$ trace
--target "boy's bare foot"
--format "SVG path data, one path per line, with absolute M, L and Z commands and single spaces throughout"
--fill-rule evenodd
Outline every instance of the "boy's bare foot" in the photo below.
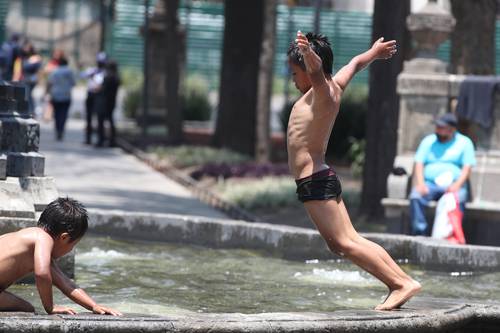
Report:
M 384 302 L 375 307 L 375 310 L 392 310 L 400 307 L 421 290 L 421 286 L 420 283 L 414 280 L 411 280 L 400 288 L 398 289 L 391 290 L 388 296 Z

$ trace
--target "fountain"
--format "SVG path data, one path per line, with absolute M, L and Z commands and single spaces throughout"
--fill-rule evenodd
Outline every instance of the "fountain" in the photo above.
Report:
M 111 297 L 116 304 L 130 303 L 126 316 L 119 318 L 89 314 L 52 316 L 15 313 L 0 313 L 0 332 L 138 332 L 288 332 L 471 332 L 496 333 L 500 324 L 500 304 L 495 302 L 500 288 L 498 273 L 500 265 L 500 248 L 477 246 L 457 246 L 427 238 L 400 235 L 370 234 L 363 235 L 381 245 L 396 259 L 425 269 L 451 272 L 426 281 L 421 270 L 413 271 L 416 278 L 425 280 L 423 293 L 412 300 L 399 311 L 381 312 L 370 310 L 385 292 L 371 277 L 354 269 L 330 252 L 317 231 L 294 227 L 181 215 L 133 213 L 117 211 L 90 210 L 89 239 L 83 240 L 77 256 L 77 280 L 103 303 Z M 444 91 L 457 83 L 444 71 L 445 65 L 429 57 L 432 48 L 427 47 L 421 58 L 407 64 L 400 78 L 402 112 L 400 130 L 406 129 L 411 140 L 400 142 L 397 162 L 411 161 L 411 154 L 420 135 L 431 126 L 434 115 L 446 112 L 450 95 Z M 468 288 L 472 282 L 467 280 L 447 294 L 440 285 L 451 284 L 461 277 L 480 276 L 478 272 L 490 272 L 477 283 L 484 289 Z M 310 298 L 297 296 L 298 304 L 280 294 L 280 290 L 286 290 L 285 294 L 303 290 L 316 293 L 313 298 L 326 297 L 321 306 L 309 304 Z M 389 179 L 391 199 L 405 192 L 408 178 L 398 179 L 393 177 Z M 246 307 L 248 294 L 241 288 L 262 293 L 258 300 L 279 299 L 261 306 L 254 300 L 252 306 Z M 424 27 L 438 26 L 441 18 L 452 24 L 452 19 L 441 16 L 438 20 L 409 19 L 416 28 L 421 20 Z M 180 290 L 193 289 L 191 294 L 169 294 L 169 288 L 177 284 Z M 164 309 L 146 315 L 132 314 L 162 305 Z M 317 279 L 324 279 L 331 289 L 314 286 L 322 283 Z M 105 236 L 113 235 L 114 239 L 92 238 L 92 235 Z M 470 292 L 485 293 L 493 289 L 491 296 L 477 295 Z M 428 74 L 414 70 L 425 65 Z M 359 293 L 350 304 L 349 295 Z M 231 288 L 232 295 L 225 295 L 225 288 Z M 339 282 L 338 289 L 330 287 L 335 281 Z M 339 306 L 335 308 L 336 296 L 340 296 Z M 223 294 L 214 293 L 211 289 L 221 289 Z M 345 289 L 351 280 L 356 286 Z M 141 294 L 148 292 L 150 297 L 141 298 Z M 370 286 L 365 290 L 356 290 L 365 285 Z M 434 296 L 447 298 L 428 298 L 425 294 Z M 209 304 L 204 309 L 198 302 Z M 314 278 L 312 286 L 306 282 Z M 408 120 L 414 127 L 407 128 Z M 125 239 L 142 242 L 124 242 Z M 472 296 L 475 300 L 463 300 Z M 183 306 L 191 308 L 186 312 Z
M 386 292 L 382 284 L 329 252 L 319 233 L 310 229 L 181 215 L 130 213 L 117 211 L 91 210 L 91 221 L 88 234 L 77 251 L 77 281 L 102 303 L 117 307 L 127 313 L 123 318 L 107 317 L 88 314 L 53 316 L 26 314 L 0 314 L 0 330 L 11 332 L 162 332 L 166 331 L 187 332 L 199 331 L 246 332 L 315 332 L 319 331 L 350 332 L 495 332 L 500 324 L 500 303 L 495 303 L 500 287 L 500 248 L 478 246 L 456 246 L 426 238 L 397 235 L 368 234 L 364 235 L 385 247 L 393 257 L 422 268 L 416 270 L 409 265 L 413 275 L 424 283 L 424 292 L 398 311 L 382 312 L 370 310 Z M 95 238 L 91 235 L 103 235 L 107 238 Z M 478 288 L 470 288 L 471 283 L 476 283 Z M 430 274 L 428 269 L 442 272 Z M 65 299 L 56 295 L 60 303 Z M 140 316 L 135 312 L 149 312 Z

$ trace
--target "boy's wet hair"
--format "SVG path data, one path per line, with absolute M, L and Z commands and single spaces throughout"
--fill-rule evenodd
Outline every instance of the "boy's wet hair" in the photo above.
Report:
M 306 35 L 307 40 L 308 40 L 313 51 L 321 58 L 323 71 L 326 74 L 333 74 L 333 64 L 334 56 L 331 47 L 330 43 L 325 35 L 308 32 Z M 300 53 L 299 48 L 296 41 L 293 41 L 290 45 L 287 54 L 289 60 L 295 64 L 299 66 L 304 70 L 306 70 L 303 58 Z
M 68 198 L 59 198 L 53 201 L 45 208 L 40 217 L 38 223 L 38 227 L 42 228 L 53 237 L 56 237 L 65 232 L 69 234 L 71 241 L 81 238 L 84 235 L 88 228 L 88 216 L 87 211 L 81 203 L 73 199 L 66 197 Z

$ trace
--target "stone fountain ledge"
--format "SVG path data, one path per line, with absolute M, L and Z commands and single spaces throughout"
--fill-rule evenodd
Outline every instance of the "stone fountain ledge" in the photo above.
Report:
M 282 333 L 295 332 L 401 332 L 494 332 L 500 323 L 500 305 L 461 304 L 457 302 L 421 298 L 417 301 L 413 301 L 404 309 L 398 311 L 384 312 L 369 310 L 345 310 L 332 313 L 273 313 L 251 314 L 229 313 L 174 315 L 162 317 L 145 316 L 128 314 L 123 317 L 100 316 L 86 313 L 74 316 L 66 315 L 38 315 L 22 313 L 0 313 L 0 332 L 51 333 L 85 332 L 89 333 L 164 332 L 188 333 L 209 332 L 278 332 Z
M 339 258 L 329 251 L 324 241 L 316 230 L 289 226 L 231 220 L 223 220 L 197 216 L 142 213 L 89 209 L 90 218 L 89 231 L 94 234 L 109 235 L 120 238 L 198 245 L 216 248 L 239 248 L 263 250 L 273 256 L 292 260 L 325 259 Z M 367 233 L 363 235 L 381 245 L 396 259 L 408 259 L 411 263 L 418 264 L 431 269 L 465 271 L 469 270 L 492 271 L 500 271 L 500 247 L 468 245 L 456 245 L 426 237 L 417 237 L 402 235 Z

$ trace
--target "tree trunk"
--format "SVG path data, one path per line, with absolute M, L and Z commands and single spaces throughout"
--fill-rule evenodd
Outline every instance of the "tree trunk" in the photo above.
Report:
M 180 86 L 179 82 L 180 78 L 181 56 L 182 47 L 184 46 L 183 37 L 179 31 L 179 25 L 177 15 L 179 4 L 179 0 L 164 0 L 166 23 L 165 21 L 166 30 L 165 34 L 166 40 L 166 55 L 165 59 L 166 63 L 166 90 L 165 94 L 166 98 L 166 120 L 168 131 L 167 141 L 171 144 L 177 144 L 181 143 L 183 139 L 182 122 L 182 115 L 179 96 Z
M 479 0 L 473 1 L 451 0 L 452 13 L 456 20 L 456 25 L 451 37 L 451 69 L 452 73 L 461 74 L 490 75 L 495 74 L 495 36 L 497 5 L 497 0 Z
M 263 26 L 263 8 L 264 0 L 249 1 L 225 0 L 225 24 L 223 48 L 221 78 L 221 82 L 219 90 L 219 108 L 213 142 L 217 147 L 225 147 L 235 151 L 254 156 L 255 150 L 256 135 L 255 130 L 256 126 L 257 86 Z
M 269 161 L 271 153 L 270 134 L 270 114 L 273 74 L 273 63 L 275 51 L 276 38 L 276 0 L 265 0 L 264 9 L 264 22 L 262 44 L 262 50 L 260 56 L 260 63 L 258 77 L 257 106 L 257 121 L 256 134 L 257 138 L 256 147 L 256 160 L 261 163 Z
M 372 218 L 379 218 L 383 216 L 383 208 L 380 203 L 381 199 L 387 195 L 387 178 L 392 169 L 397 147 L 397 135 L 399 108 L 399 98 L 396 92 L 397 78 L 402 69 L 403 62 L 410 50 L 410 35 L 406 27 L 406 18 L 410 12 L 410 0 L 375 0 L 372 30 L 372 43 L 382 36 L 386 41 L 394 39 L 397 41 L 398 52 L 390 60 L 379 60 L 371 64 L 370 69 L 368 109 L 366 124 L 366 138 L 365 161 L 363 171 L 363 183 L 360 212 Z

